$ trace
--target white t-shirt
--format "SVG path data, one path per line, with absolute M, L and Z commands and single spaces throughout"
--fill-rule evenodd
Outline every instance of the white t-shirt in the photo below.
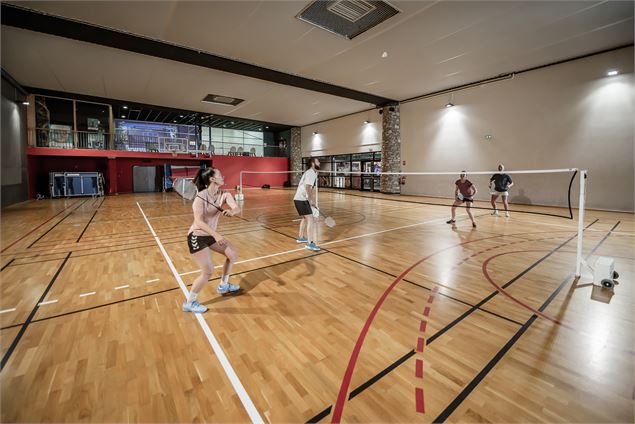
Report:
M 304 201 L 308 201 L 308 194 L 306 190 L 306 185 L 310 185 L 316 188 L 317 182 L 317 173 L 312 167 L 303 174 L 300 181 L 295 195 L 293 200 Z

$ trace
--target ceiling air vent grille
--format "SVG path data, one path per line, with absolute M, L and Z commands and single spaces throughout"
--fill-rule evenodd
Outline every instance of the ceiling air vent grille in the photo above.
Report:
M 378 25 L 400 12 L 385 1 L 355 0 L 340 0 L 336 1 L 318 0 L 311 3 L 302 10 L 296 17 L 303 21 L 335 34 L 351 39 L 361 34 Z
M 204 98 L 203 98 L 202 102 L 219 104 L 224 105 L 228 105 L 235 106 L 239 104 L 245 100 L 226 96 L 219 95 L 209 94 Z
M 360 0 L 341 0 L 343 1 L 338 1 L 326 8 L 330 11 L 352 22 L 356 22 L 364 16 L 376 9 L 375 6 L 366 1 Z

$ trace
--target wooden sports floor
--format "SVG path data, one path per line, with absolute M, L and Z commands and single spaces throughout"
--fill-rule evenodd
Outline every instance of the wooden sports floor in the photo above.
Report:
M 297 220 L 290 190 L 247 190 L 242 217 L 222 218 L 219 229 L 237 248 L 240 255 L 231 281 L 241 283 L 243 294 L 223 297 L 215 293 L 218 273 L 198 299 L 211 309 L 201 319 L 180 310 L 184 295 L 170 264 L 186 285 L 196 278 L 196 264 L 189 257 L 185 237 L 192 218 L 190 204 L 173 193 L 31 201 L 2 210 L 0 313 L 2 361 L 1 380 L 1 422 L 247 422 L 259 416 L 264 422 L 634 422 L 634 262 L 635 220 L 633 214 L 587 211 L 584 251 L 591 264 L 598 255 L 614 257 L 620 277 L 614 291 L 592 286 L 589 270 L 577 282 L 573 279 L 576 239 L 575 220 L 515 212 L 510 218 L 490 216 L 488 210 L 476 210 L 478 228 L 473 230 L 462 209 L 456 227 L 445 224 L 450 208 L 419 203 L 421 198 L 321 191 L 320 204 L 339 224 L 333 229 L 320 225 L 321 252 L 313 253 L 296 244 Z M 208 327 L 228 361 L 217 356 L 203 328 Z

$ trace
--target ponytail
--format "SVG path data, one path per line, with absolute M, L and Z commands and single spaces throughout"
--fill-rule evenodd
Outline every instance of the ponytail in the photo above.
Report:
M 198 191 L 203 191 L 208 187 L 210 178 L 215 176 L 216 168 L 211 167 L 209 168 L 200 168 L 197 173 L 192 182 L 196 186 Z

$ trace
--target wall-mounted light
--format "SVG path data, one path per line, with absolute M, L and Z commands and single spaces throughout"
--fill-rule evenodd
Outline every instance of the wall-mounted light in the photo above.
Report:
M 364 121 L 364 124 L 370 124 L 371 122 L 371 121 L 367 119 L 367 120 Z
M 318 132 L 316 129 L 314 132 L 313 130 L 313 135 L 317 135 L 318 133 Z
M 450 93 L 450 97 L 448 103 L 445 104 L 445 108 L 450 108 L 455 106 L 453 102 L 453 93 Z
M 123 109 L 128 109 L 128 106 L 125 106 L 124 104 Z
M 26 106 L 28 106 L 31 104 L 27 101 L 23 101 L 22 104 Z
M 121 115 L 121 118 L 125 118 L 125 115 Z
M 607 76 L 613 76 L 618 75 L 618 71 L 616 70 L 610 70 L 607 72 Z
M 487 140 L 491 140 L 493 139 L 493 135 L 487 134 L 489 135 L 485 135 L 484 138 Z

